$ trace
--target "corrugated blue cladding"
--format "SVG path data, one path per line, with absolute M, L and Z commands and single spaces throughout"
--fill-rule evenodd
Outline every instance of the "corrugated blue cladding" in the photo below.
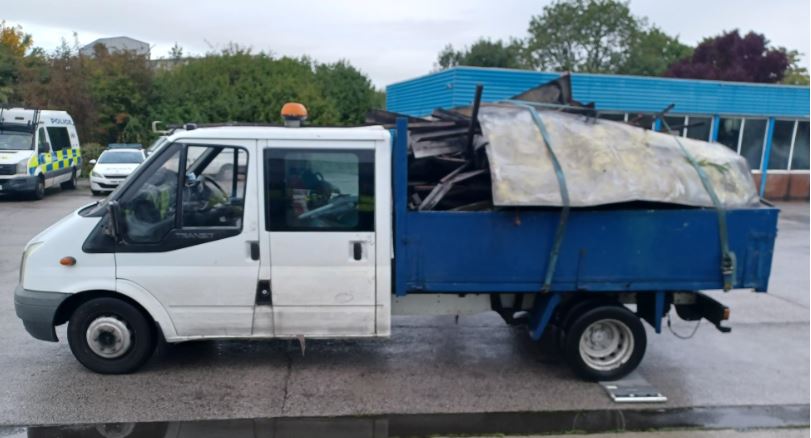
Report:
M 455 70 L 451 69 L 410 80 L 390 85 L 386 89 L 386 103 L 387 109 L 396 108 L 395 112 L 414 115 L 421 115 L 428 114 L 436 108 L 453 106 L 452 101 L 453 97 L 452 88 L 454 82 Z
M 809 87 L 749 84 L 725 82 L 611 75 L 583 74 L 573 74 L 572 81 L 574 98 L 584 102 L 596 102 L 598 109 L 634 112 L 648 112 L 659 111 L 671 103 L 676 104 L 673 113 L 741 115 L 788 117 L 809 117 Z M 484 84 L 483 100 L 488 101 L 506 99 L 527 89 L 557 77 L 558 73 L 551 73 L 515 70 L 459 67 L 392 85 L 387 88 L 387 108 L 392 111 L 415 115 L 428 115 L 434 108 L 457 106 L 471 104 L 476 84 Z

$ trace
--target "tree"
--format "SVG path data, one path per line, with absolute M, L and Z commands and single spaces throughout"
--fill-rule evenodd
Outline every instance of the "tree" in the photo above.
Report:
M 369 79 L 345 60 L 330 64 L 318 64 L 315 69 L 315 81 L 323 91 L 325 97 L 333 102 L 337 112 L 339 122 L 349 124 L 360 124 L 364 122 L 365 115 L 369 110 L 383 105 L 379 95 L 374 88 Z
M 26 54 L 33 45 L 33 41 L 31 35 L 24 33 L 20 26 L 8 26 L 5 21 L 0 21 L 0 103 L 7 103 L 13 99 L 14 88 L 19 79 L 20 70 Z
M 781 81 L 790 65 L 788 53 L 783 48 L 770 48 L 764 35 L 751 32 L 742 37 L 736 29 L 718 36 L 703 40 L 696 48 L 691 57 L 686 58 L 672 65 L 666 73 L 666 76 L 686 78 L 765 83 L 775 83 Z
M 4 20 L 0 22 L 0 46 L 2 46 L 12 55 L 20 58 L 24 56 L 28 50 L 33 46 L 33 40 L 31 35 L 24 33 L 21 26 L 7 26 Z
M 40 108 L 63 109 L 70 113 L 76 126 L 79 137 L 83 142 L 91 141 L 98 142 L 97 117 L 97 105 L 90 91 L 88 76 L 87 60 L 78 56 L 78 42 L 74 40 L 73 46 L 63 39 L 59 48 L 52 54 L 47 56 L 41 53 L 39 58 L 29 57 L 27 67 L 21 71 L 21 78 L 18 90 L 20 102 L 26 106 Z
M 140 119 L 147 114 L 152 87 L 153 73 L 149 65 L 148 56 L 137 54 L 131 51 L 119 51 L 111 52 L 99 44 L 92 58 L 79 57 L 81 62 L 86 69 L 88 89 L 97 107 L 98 119 L 95 125 L 97 138 L 101 143 L 123 142 L 146 143 L 149 135 L 145 121 Z
M 487 67 L 520 68 L 527 66 L 522 58 L 522 43 L 514 39 L 506 43 L 501 40 L 492 41 L 485 38 L 481 38 L 470 46 L 457 51 L 450 43 L 439 53 L 436 64 L 439 69 L 446 69 L 457 65 Z
M 304 103 L 309 111 L 309 124 L 352 124 L 361 122 L 366 111 L 379 103 L 379 98 L 368 78 L 345 61 L 332 64 L 318 64 L 306 57 L 294 58 L 286 57 L 275 59 L 265 53 L 253 54 L 246 48 L 230 48 L 220 53 L 209 53 L 206 57 L 190 59 L 188 63 L 167 71 L 159 72 L 155 78 L 150 118 L 170 123 L 189 122 L 281 122 L 280 109 L 285 102 L 296 101 Z
M 780 83 L 791 85 L 809 85 L 810 82 L 808 69 L 804 68 L 799 65 L 799 58 L 801 54 L 798 51 L 794 50 L 789 51 L 784 48 L 780 48 L 784 51 L 786 51 L 789 61 L 789 66 L 786 71 L 783 79 Z
M 528 31 L 527 50 L 528 61 L 533 68 L 544 70 L 591 72 L 615 72 L 628 61 L 628 50 L 634 37 L 640 33 L 645 25 L 644 20 L 634 17 L 631 13 L 627 2 L 612 0 L 558 0 L 543 8 L 542 14 L 531 18 Z
M 170 49 L 169 54 L 169 58 L 173 60 L 178 60 L 183 58 L 183 49 L 176 41 L 173 46 Z
M 616 73 L 623 74 L 647 76 L 662 76 L 672 64 L 691 56 L 693 49 L 679 41 L 678 37 L 671 37 L 653 25 L 650 29 L 639 31 L 631 40 L 628 50 L 628 55 L 623 64 L 618 67 Z

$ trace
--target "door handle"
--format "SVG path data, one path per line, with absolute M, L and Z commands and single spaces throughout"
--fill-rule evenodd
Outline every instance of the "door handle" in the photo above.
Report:
M 355 241 L 357 242 L 353 242 L 353 257 L 355 261 L 360 261 L 362 258 L 362 243 L 359 241 Z
M 249 248 L 250 256 L 251 260 L 257 261 L 260 257 L 260 253 L 259 244 L 257 241 L 250 241 L 249 244 Z

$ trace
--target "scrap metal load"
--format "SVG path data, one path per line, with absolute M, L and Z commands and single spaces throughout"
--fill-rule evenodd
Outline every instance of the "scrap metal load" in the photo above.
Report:
M 488 210 L 501 207 L 587 207 L 625 203 L 662 203 L 686 206 L 731 208 L 757 205 L 759 198 L 745 159 L 723 145 L 679 137 L 597 117 L 593 105 L 583 105 L 571 99 L 569 77 L 565 76 L 503 102 L 479 106 L 480 88 L 473 107 L 450 110 L 435 110 L 429 119 L 409 118 L 409 208 L 416 210 Z M 398 114 L 377 111 L 369 114 L 367 122 L 392 125 Z M 711 191 L 718 199 L 713 201 Z

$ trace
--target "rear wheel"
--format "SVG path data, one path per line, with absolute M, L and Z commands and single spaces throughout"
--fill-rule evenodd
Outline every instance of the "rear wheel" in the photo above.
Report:
M 575 318 L 566 334 L 564 345 L 564 354 L 567 361 L 577 374 L 588 380 L 615 380 L 623 377 L 636 369 L 643 357 L 646 349 L 646 333 L 641 321 L 634 313 L 621 306 L 601 306 L 590 310 Z
M 154 351 L 156 343 L 156 331 L 151 320 L 137 308 L 122 300 L 115 298 L 95 298 L 81 305 L 71 316 L 68 328 L 68 339 L 71 350 L 78 361 L 90 370 L 104 374 L 120 374 L 133 372 L 143 365 L 150 357 Z
M 74 189 L 76 188 L 78 183 L 77 178 L 77 172 L 75 168 L 72 172 L 70 180 L 61 183 L 61 188 L 64 189 Z

